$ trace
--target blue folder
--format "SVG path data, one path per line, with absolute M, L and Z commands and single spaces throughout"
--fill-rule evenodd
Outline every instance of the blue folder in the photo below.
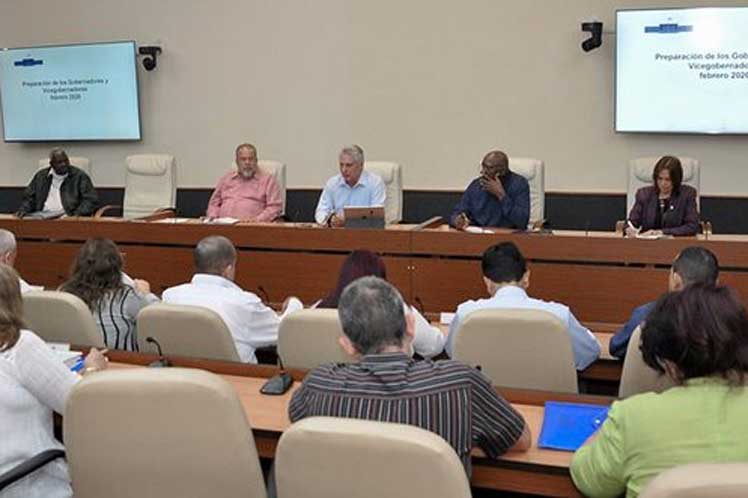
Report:
M 609 410 L 608 406 L 549 401 L 545 403 L 544 416 L 541 432 L 538 441 L 538 447 L 552 449 L 568 451 L 575 451 L 600 427 L 606 418 Z

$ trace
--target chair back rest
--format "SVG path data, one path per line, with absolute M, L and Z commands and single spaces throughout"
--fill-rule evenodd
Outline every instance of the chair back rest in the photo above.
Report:
M 258 160 L 258 165 L 260 170 L 267 174 L 273 175 L 279 188 L 282 201 L 281 215 L 286 213 L 286 166 L 283 162 L 272 160 L 264 160 Z M 232 167 L 236 168 L 235 163 Z
M 627 347 L 625 359 L 623 365 L 619 390 L 619 398 L 626 398 L 636 394 L 647 392 L 662 392 L 675 385 L 668 375 L 662 375 L 658 372 L 654 370 L 645 363 L 640 349 L 641 337 L 641 325 L 634 330 L 631 336 Z
M 90 176 L 91 174 L 91 160 L 87 158 L 78 156 L 72 156 L 68 158 L 70 163 L 70 164 L 82 170 Z M 50 162 L 49 158 L 44 158 L 39 160 L 38 164 L 40 169 L 46 168 L 50 166 Z
M 641 498 L 743 498 L 748 496 L 748 463 L 699 463 L 680 466 L 665 471 L 651 481 L 639 496 Z
M 471 493 L 465 470 L 453 448 L 438 435 L 414 426 L 374 421 L 325 417 L 312 417 L 293 424 L 280 438 L 275 459 L 276 481 L 279 498 L 305 497 L 310 498 L 326 498 L 352 496 L 367 498 L 419 496 L 433 498 L 468 498 Z M 423 480 L 415 476 L 429 476 Z
M 284 317 L 280 324 L 278 335 L 278 354 L 285 368 L 311 369 L 323 364 L 333 362 L 348 363 L 356 361 L 346 353 L 337 341 L 343 333 L 336 309 L 303 309 L 290 314 Z
M 376 174 L 381 178 L 385 185 L 386 192 L 385 209 L 385 222 L 388 224 L 397 223 L 402 220 L 403 200 L 403 193 L 402 170 L 400 165 L 394 162 L 374 161 L 365 161 L 364 166 L 365 170 L 369 171 Z
M 529 184 L 530 198 L 530 208 L 529 227 L 545 219 L 545 210 L 544 163 L 542 160 L 530 158 L 509 157 L 509 166 L 511 171 L 520 175 L 527 179 Z
M 147 338 L 151 337 L 157 340 L 166 356 L 172 355 L 241 362 L 232 336 L 223 319 L 213 310 L 198 306 L 157 303 L 141 309 L 137 319 L 139 351 L 149 353 L 158 353 L 156 346 L 147 342 Z
M 66 343 L 81 346 L 104 347 L 104 338 L 93 317 L 92 313 L 84 302 L 75 295 L 65 292 L 57 291 L 35 290 L 23 294 L 24 318 L 29 328 L 45 341 Z
M 652 177 L 655 165 L 661 156 L 655 157 L 643 157 L 634 159 L 630 161 L 627 195 L 627 206 L 626 217 L 631 210 L 635 202 L 636 193 L 639 188 L 653 185 Z M 696 199 L 697 209 L 700 209 L 700 172 L 699 161 L 695 159 L 686 157 L 679 157 L 683 171 L 683 175 L 682 184 L 688 185 L 694 188 L 697 194 Z
M 577 378 L 570 336 L 566 328 L 557 317 L 546 311 L 530 309 L 486 309 L 470 313 L 461 325 L 455 340 L 453 358 L 473 366 L 480 366 L 482 372 L 492 380 L 494 385 L 516 388 L 576 393 L 578 389 Z
M 126 158 L 126 179 L 123 212 L 123 218 L 135 218 L 149 215 L 160 208 L 175 208 L 177 183 L 176 172 L 176 161 L 174 156 L 166 154 L 144 154 L 142 155 L 131 155 Z
M 233 386 L 217 375 L 205 371 L 176 368 L 163 369 L 130 368 L 112 369 L 86 377 L 71 390 L 63 417 L 66 451 L 76 498 L 175 497 L 267 497 L 252 431 L 243 407 Z

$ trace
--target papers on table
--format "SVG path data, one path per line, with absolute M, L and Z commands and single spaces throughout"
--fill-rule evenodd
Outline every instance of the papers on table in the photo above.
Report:
M 440 315 L 440 324 L 446 325 L 450 325 L 453 320 L 455 316 L 455 313 L 445 312 L 441 312 Z
M 636 236 L 637 239 L 648 240 L 655 240 L 666 237 L 662 234 L 638 233 Z
M 187 223 L 191 220 L 190 218 L 178 217 L 173 217 L 171 218 L 166 218 L 155 220 L 154 223 L 173 224 Z
M 490 229 L 484 228 L 476 226 L 469 226 L 464 229 L 465 232 L 472 233 L 482 234 L 489 233 L 495 233 Z
M 240 220 L 236 218 L 228 217 L 222 217 L 218 218 L 205 218 L 204 223 L 214 224 L 229 225 L 238 223 Z

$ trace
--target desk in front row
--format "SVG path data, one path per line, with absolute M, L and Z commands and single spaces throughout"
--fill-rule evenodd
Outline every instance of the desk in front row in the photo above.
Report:
M 446 229 L 420 229 L 413 225 L 399 225 L 383 230 L 328 229 L 306 224 L 260 224 L 210 225 L 197 222 L 167 224 L 154 222 L 125 221 L 114 218 L 95 219 L 75 218 L 59 220 L 21 220 L 0 214 L 0 227 L 14 231 L 19 242 L 19 254 L 16 266 L 27 281 L 54 289 L 67 278 L 72 261 L 82 242 L 91 237 L 105 237 L 116 241 L 126 255 L 126 270 L 135 277 L 148 279 L 155 293 L 190 279 L 193 271 L 192 250 L 198 241 L 207 235 L 225 235 L 238 247 L 237 283 L 246 289 L 267 297 L 270 302 L 282 302 L 287 295 L 296 295 L 308 304 L 317 301 L 334 287 L 341 262 L 351 250 L 366 248 L 382 254 L 387 266 L 389 280 L 401 290 L 405 299 L 429 312 L 453 311 L 460 302 L 486 295 L 479 264 L 481 253 L 490 245 L 504 241 L 515 242 L 527 258 L 531 272 L 530 292 L 534 297 L 565 303 L 582 322 L 624 323 L 635 307 L 654 299 L 666 289 L 668 269 L 675 255 L 687 245 L 700 245 L 714 251 L 723 266 L 720 281 L 737 289 L 743 298 L 748 298 L 748 236 L 736 235 L 650 240 L 625 239 L 606 232 L 555 231 L 553 235 L 514 233 L 498 230 L 494 233 L 475 234 Z
M 549 400 L 609 404 L 613 398 L 500 388 L 496 389 L 523 415 L 533 434 L 533 447 L 527 452 L 509 453 L 496 460 L 474 456 L 471 484 L 475 487 L 556 497 L 580 496 L 572 482 L 569 472 L 572 453 L 537 448 L 536 443 L 542 424 L 544 402 Z M 269 376 L 275 375 L 278 371 L 276 367 L 184 358 L 170 357 L 175 366 L 204 369 L 219 374 L 234 386 L 242 403 L 253 430 L 259 456 L 273 459 L 279 437 L 290 424 L 287 407 L 292 393 L 300 385 L 297 381 L 289 392 L 281 396 L 268 396 L 260 394 L 259 389 Z M 116 351 L 111 351 L 109 355 L 113 362 L 112 368 L 124 368 L 147 364 L 158 357 L 154 355 Z M 305 371 L 290 371 L 298 382 L 304 378 Z

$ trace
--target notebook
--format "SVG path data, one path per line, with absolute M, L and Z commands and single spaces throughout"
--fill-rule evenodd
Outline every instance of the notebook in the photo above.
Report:
M 575 451 L 600 427 L 607 417 L 609 406 L 574 403 L 547 401 L 545 405 L 543 422 L 540 435 L 538 439 L 538 447 L 567 451 Z

